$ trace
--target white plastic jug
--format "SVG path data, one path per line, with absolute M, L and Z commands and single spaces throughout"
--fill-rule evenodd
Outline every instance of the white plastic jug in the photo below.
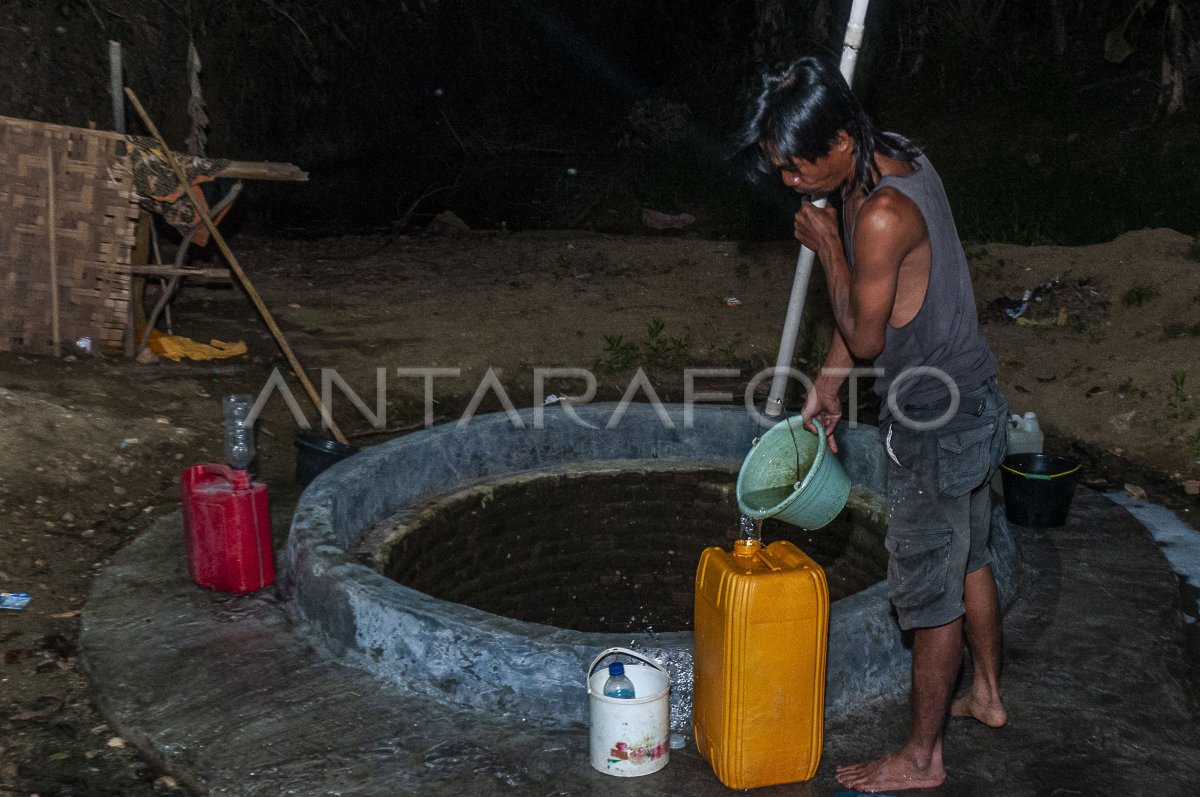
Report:
M 1043 453 L 1044 436 L 1034 412 L 1027 412 L 1022 416 L 1013 414 L 1010 420 L 1008 434 L 1008 454 L 1029 453 Z
M 1029 411 L 1023 415 L 1011 414 L 1008 423 L 1007 431 L 1008 443 L 1008 455 L 1027 453 L 1043 453 L 1044 436 L 1037 419 L 1036 413 Z M 999 494 L 1003 492 L 1001 475 L 998 468 L 991 483 L 993 491 Z

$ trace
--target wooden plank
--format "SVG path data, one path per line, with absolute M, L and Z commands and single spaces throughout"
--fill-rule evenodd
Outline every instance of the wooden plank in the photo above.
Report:
M 135 278 L 132 282 L 131 298 L 128 309 L 126 333 L 124 337 L 124 352 L 127 357 L 134 357 L 136 353 L 136 331 L 144 326 L 146 322 L 143 304 L 144 286 L 144 278 Z M 139 210 L 135 233 L 135 241 L 131 261 L 134 267 L 147 265 L 149 261 L 151 215 L 144 210 Z
M 192 268 L 161 265 L 134 265 L 131 272 L 138 276 L 161 278 L 177 276 L 205 280 L 230 282 L 233 278 L 228 268 Z
M 62 356 L 62 345 L 60 318 L 58 261 L 57 254 L 57 218 L 55 200 L 55 181 L 53 144 L 47 141 L 47 225 L 49 272 L 49 284 L 51 315 L 52 343 L 54 356 Z
M 308 173 L 291 163 L 260 162 L 244 161 L 232 161 L 217 175 L 221 177 L 257 180 L 282 181 L 299 181 L 306 182 L 309 178 Z

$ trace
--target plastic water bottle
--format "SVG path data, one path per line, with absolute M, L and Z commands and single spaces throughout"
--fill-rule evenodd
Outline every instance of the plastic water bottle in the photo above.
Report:
M 618 661 L 608 664 L 609 676 L 603 687 L 603 694 L 608 697 L 627 699 L 631 699 L 635 697 L 634 685 L 624 673 L 624 665 Z
M 253 424 L 247 421 L 250 410 L 253 405 L 253 398 L 247 394 L 233 394 L 225 397 L 223 401 L 225 438 L 225 456 L 227 464 L 237 470 L 246 470 L 255 455 Z

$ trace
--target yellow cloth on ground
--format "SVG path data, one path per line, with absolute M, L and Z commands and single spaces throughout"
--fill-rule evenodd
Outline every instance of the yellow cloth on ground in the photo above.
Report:
M 154 329 L 146 348 L 155 353 L 177 362 L 184 358 L 199 361 L 228 358 L 247 353 L 247 345 L 242 341 L 228 343 L 213 339 L 209 344 L 203 344 L 182 336 L 166 335 Z

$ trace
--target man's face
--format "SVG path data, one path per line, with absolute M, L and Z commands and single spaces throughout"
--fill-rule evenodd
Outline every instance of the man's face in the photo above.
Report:
M 798 158 L 791 158 L 790 163 L 776 164 L 780 171 L 781 180 L 788 187 L 803 195 L 824 195 L 836 188 L 837 184 L 829 185 L 829 156 L 825 155 L 811 161 Z
M 813 196 L 824 196 L 832 193 L 853 177 L 854 171 L 853 146 L 848 134 L 841 130 L 838 140 L 827 154 L 820 156 L 813 160 L 807 160 L 795 157 L 788 160 L 772 156 L 771 161 L 780 171 L 780 177 L 784 184 L 801 194 Z

